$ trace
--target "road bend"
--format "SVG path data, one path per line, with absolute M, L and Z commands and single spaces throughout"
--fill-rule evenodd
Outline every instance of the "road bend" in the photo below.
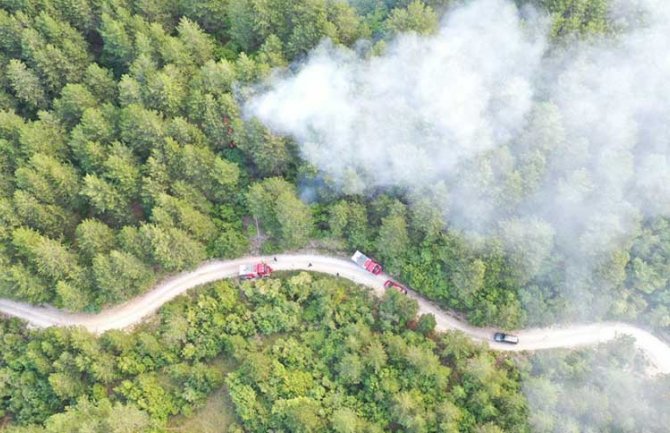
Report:
M 81 326 L 96 334 L 115 329 L 128 329 L 154 313 L 164 304 L 192 288 L 226 278 L 236 277 L 240 264 L 266 261 L 275 271 L 294 271 L 303 270 L 323 273 L 344 278 L 372 289 L 378 297 L 384 293 L 384 282 L 391 277 L 384 274 L 374 275 L 359 267 L 349 260 L 313 254 L 281 254 L 276 256 L 248 257 L 232 260 L 206 262 L 194 270 L 176 275 L 160 282 L 150 291 L 127 302 L 104 310 L 97 314 L 71 313 L 48 306 L 36 306 L 21 302 L 0 298 L 0 312 L 26 321 L 29 325 L 42 328 L 53 326 Z M 434 315 L 438 330 L 459 330 L 475 340 L 488 344 L 491 349 L 510 351 L 529 351 L 587 346 L 607 342 L 621 335 L 627 335 L 634 338 L 636 347 L 644 353 L 649 363 L 649 373 L 654 374 L 670 374 L 670 346 L 649 332 L 629 324 L 617 322 L 608 322 L 523 329 L 514 332 L 519 338 L 519 344 L 511 345 L 492 341 L 493 328 L 483 328 L 471 326 L 452 312 L 442 309 L 411 289 L 407 295 L 418 302 L 420 314 L 430 313 Z

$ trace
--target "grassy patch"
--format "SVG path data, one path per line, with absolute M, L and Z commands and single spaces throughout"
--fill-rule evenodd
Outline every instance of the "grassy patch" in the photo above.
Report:
M 230 426 L 235 420 L 234 408 L 229 396 L 227 389 L 223 386 L 211 395 L 203 406 L 197 410 L 189 417 L 179 416 L 171 419 L 169 431 L 181 433 L 222 433 L 227 432 Z M 235 366 L 228 360 L 221 359 L 214 362 L 220 367 L 224 374 L 234 370 Z
M 194 413 L 192 417 L 187 418 L 181 417 L 175 419 L 172 423 L 170 431 L 188 433 L 219 433 L 228 431 L 229 426 L 235 419 L 234 411 L 226 389 L 223 387 L 208 398 L 207 403 L 199 410 Z

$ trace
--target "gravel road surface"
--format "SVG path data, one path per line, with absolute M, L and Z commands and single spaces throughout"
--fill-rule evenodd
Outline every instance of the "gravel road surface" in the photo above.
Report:
M 306 270 L 340 276 L 370 288 L 379 296 L 385 291 L 383 284 L 389 277 L 385 275 L 375 276 L 347 260 L 313 254 L 248 257 L 226 261 L 210 261 L 192 271 L 180 274 L 162 281 L 152 290 L 125 303 L 105 310 L 97 314 L 71 313 L 46 306 L 37 306 L 0 298 L 0 313 L 21 318 L 36 327 L 63 326 L 82 326 L 97 334 L 112 329 L 126 329 L 154 313 L 165 303 L 191 288 L 218 280 L 237 276 L 239 265 L 264 260 L 275 270 Z M 520 338 L 518 346 L 493 342 L 491 338 L 496 329 L 472 327 L 453 313 L 442 309 L 411 290 L 407 296 L 417 300 L 420 314 L 431 313 L 435 316 L 438 330 L 460 330 L 475 340 L 486 342 L 493 350 L 530 351 L 555 348 L 571 348 L 596 344 L 611 340 L 620 335 L 633 336 L 637 347 L 644 352 L 650 363 L 650 374 L 670 374 L 670 346 L 647 331 L 625 323 L 612 322 L 527 329 L 512 332 Z

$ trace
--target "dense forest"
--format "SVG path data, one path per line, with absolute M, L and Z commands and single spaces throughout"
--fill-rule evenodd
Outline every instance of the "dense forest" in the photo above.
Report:
M 562 264 L 556 256 L 542 278 L 528 279 L 519 261 L 495 236 L 476 244 L 449 226 L 431 200 L 390 188 L 367 195 L 343 195 L 305 161 L 293 140 L 275 134 L 243 111 L 244 101 L 278 68 L 292 68 L 325 38 L 348 47 L 369 40 L 364 56 L 380 55 L 398 33 L 435 34 L 444 10 L 456 3 L 450 0 L 0 0 L 0 296 L 77 311 L 95 311 L 142 293 L 167 274 L 191 268 L 209 258 L 232 258 L 251 252 L 269 253 L 310 248 L 345 255 L 358 248 L 383 262 L 388 271 L 443 306 L 463 312 L 471 323 L 509 328 L 561 320 L 567 302 L 548 276 Z M 528 410 L 518 380 L 529 371 L 558 376 L 571 368 L 538 364 L 523 373 L 509 358 L 493 354 L 455 334 L 434 334 L 430 316 L 415 319 L 416 305 L 392 292 L 377 304 L 369 294 L 341 281 L 302 274 L 240 286 L 222 282 L 165 306 L 155 321 L 131 333 L 109 332 L 98 339 L 78 329 L 29 330 L 15 320 L 0 321 L 0 412 L 12 425 L 10 432 L 161 432 L 176 415 L 190 417 L 212 392 L 225 386 L 236 416 L 229 431 L 292 431 L 529 432 Z M 604 262 L 597 276 L 607 281 L 612 304 L 607 317 L 641 321 L 668 332 L 670 325 L 670 220 L 659 217 L 641 220 L 628 243 Z M 570 40 L 618 31 L 607 19 L 607 0 L 516 0 L 549 11 L 552 43 L 558 47 Z M 557 421 L 532 419 L 549 433 Z M 560 392 L 546 385 L 551 397 Z
M 609 431 L 614 432 L 662 432 L 666 430 L 670 417 L 666 409 L 670 388 L 669 376 L 650 378 L 644 376 L 644 362 L 634 348 L 633 342 L 626 338 L 621 338 L 596 348 L 576 351 L 561 351 L 539 352 L 521 366 L 523 387 L 531 409 L 530 424 L 534 433 L 585 432 Z
M 547 280 L 526 281 L 522 268 L 495 237 L 484 246 L 473 246 L 456 231 L 450 231 L 430 199 L 405 196 L 402 192 L 380 191 L 372 196 L 339 196 L 301 157 L 289 139 L 271 134 L 260 122 L 242 116 L 241 100 L 273 70 L 300 59 L 325 37 L 344 45 L 366 38 L 375 42 L 371 53 L 383 51 L 384 44 L 398 32 L 412 31 L 429 34 L 436 31 L 439 15 L 450 2 L 353 1 L 267 2 L 232 0 L 227 2 L 35 1 L 3 1 L 0 5 L 0 66 L 3 70 L 0 97 L 0 293 L 4 296 L 76 310 L 95 310 L 143 292 L 162 275 L 189 268 L 209 257 L 237 257 L 264 240 L 263 252 L 302 248 L 315 239 L 317 247 L 345 253 L 357 247 L 381 259 L 388 269 L 431 298 L 467 314 L 471 323 L 513 327 L 541 320 L 550 323 L 566 303 Z M 637 238 L 605 264 L 601 273 L 617 287 L 612 315 L 632 319 L 646 310 L 654 326 L 670 326 L 668 288 L 667 220 L 659 219 L 643 224 Z M 554 36 L 608 32 L 604 1 L 546 1 L 540 4 L 554 16 Z M 319 179 L 318 202 L 304 203 L 304 185 L 312 185 Z
M 357 432 L 378 432 L 400 429 L 410 432 L 528 432 L 526 404 L 518 381 L 519 372 L 507 355 L 495 355 L 456 333 L 437 334 L 433 330 L 435 323 L 433 316 L 416 317 L 417 304 L 393 290 L 380 300 L 374 300 L 371 293 L 343 280 L 300 273 L 284 278 L 242 283 L 241 288 L 226 281 L 208 286 L 165 306 L 156 320 L 129 334 L 118 331 L 108 332 L 98 339 L 78 329 L 28 330 L 16 320 L 2 322 L 0 334 L 0 410 L 19 424 L 44 423 L 44 427 L 10 428 L 10 432 L 22 433 L 129 432 L 161 432 L 172 415 L 192 415 L 211 392 L 225 384 L 237 419 L 226 431 Z M 222 360 L 228 368 L 219 368 Z

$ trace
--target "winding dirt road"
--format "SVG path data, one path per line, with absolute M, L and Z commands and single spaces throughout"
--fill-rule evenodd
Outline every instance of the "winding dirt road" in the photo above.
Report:
M 128 328 L 155 312 L 165 303 L 191 288 L 225 278 L 236 277 L 240 264 L 265 260 L 276 270 L 306 270 L 336 275 L 371 288 L 380 296 L 384 291 L 383 283 L 389 278 L 385 275 L 375 276 L 357 266 L 352 261 L 311 254 L 298 255 L 282 255 L 263 257 L 248 257 L 227 261 L 213 261 L 202 265 L 193 271 L 181 274 L 163 281 L 152 290 L 123 304 L 105 310 L 98 314 L 70 313 L 50 307 L 39 307 L 0 298 L 0 312 L 23 319 L 34 327 L 65 326 L 83 326 L 92 332 L 100 334 L 107 330 Z M 438 330 L 460 330 L 475 340 L 487 343 L 493 350 L 530 351 L 555 348 L 570 348 L 606 342 L 620 335 L 628 335 L 634 338 L 636 346 L 645 354 L 650 364 L 650 374 L 670 374 L 670 346 L 648 332 L 628 324 L 613 322 L 520 330 L 516 332 L 520 339 L 519 345 L 508 345 L 490 341 L 495 329 L 473 327 L 410 290 L 408 296 L 418 301 L 420 314 L 431 313 L 435 316 Z

